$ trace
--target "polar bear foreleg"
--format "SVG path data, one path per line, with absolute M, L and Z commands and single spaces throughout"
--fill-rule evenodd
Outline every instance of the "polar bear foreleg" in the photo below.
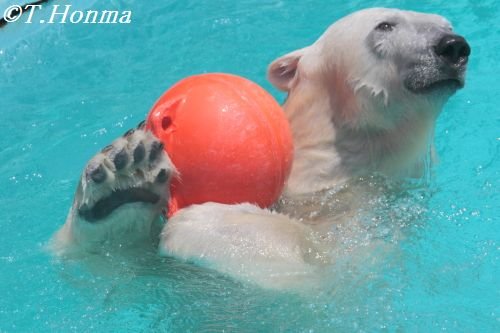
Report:
M 317 261 L 321 258 L 312 230 L 308 226 L 286 216 L 249 204 L 227 205 L 215 203 L 207 203 L 200 205 L 194 205 L 180 210 L 168 221 L 161 235 L 160 246 L 160 254 L 170 256 L 204 265 L 245 281 L 251 281 L 265 287 L 276 288 L 287 288 L 297 284 L 304 285 L 304 280 L 314 279 Z

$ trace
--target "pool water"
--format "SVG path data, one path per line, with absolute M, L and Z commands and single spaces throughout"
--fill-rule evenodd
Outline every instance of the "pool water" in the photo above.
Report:
M 500 10 L 496 0 L 418 1 L 287 1 L 283 0 L 155 1 L 112 0 L 108 2 L 74 1 L 75 8 L 132 10 L 132 24 L 124 25 L 55 24 L 51 25 L 13 23 L 0 30 L 0 222 L 0 332 L 269 332 L 373 332 L 377 331 L 418 332 L 500 332 L 499 252 L 500 178 L 500 129 L 499 94 Z M 112 253 L 87 260 L 57 261 L 44 250 L 45 243 L 65 219 L 83 165 L 97 151 L 143 119 L 156 99 L 173 83 L 189 75 L 206 72 L 228 72 L 248 77 L 273 93 L 281 101 L 284 97 L 265 80 L 266 65 L 277 56 L 312 43 L 331 22 L 353 11 L 372 6 L 394 7 L 443 14 L 454 24 L 456 31 L 466 36 L 472 48 L 466 88 L 457 93 L 446 106 L 437 124 L 436 143 L 441 163 L 435 167 L 432 185 L 426 190 L 389 203 L 386 223 L 405 223 L 405 236 L 396 240 L 390 253 L 374 253 L 365 264 L 351 265 L 348 257 L 339 257 L 331 287 L 308 295 L 262 289 L 237 281 L 216 272 L 169 258 L 158 258 L 153 248 L 125 258 Z M 0 0 L 0 11 L 16 1 Z

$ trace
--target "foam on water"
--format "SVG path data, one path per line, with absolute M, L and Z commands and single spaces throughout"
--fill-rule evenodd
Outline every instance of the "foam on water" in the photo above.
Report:
M 128 25 L 32 25 L 12 24 L 0 30 L 0 191 L 2 240 L 0 244 L 0 332 L 97 331 L 312 331 L 437 331 L 441 330 L 491 332 L 499 330 L 499 295 L 498 291 L 500 150 L 497 74 L 500 70 L 498 55 L 500 44 L 499 10 L 495 0 L 438 3 L 431 1 L 367 1 L 300 3 L 293 1 L 193 1 L 147 2 L 120 0 L 81 4 L 98 9 L 132 9 L 134 22 Z M 465 35 L 473 48 L 466 87 L 450 100 L 437 124 L 436 141 L 441 162 L 435 168 L 430 188 L 409 190 L 398 197 L 380 197 L 376 212 L 366 218 L 371 238 L 382 238 L 390 247 L 375 247 L 369 256 L 355 257 L 347 249 L 358 241 L 363 247 L 364 234 L 341 240 L 338 259 L 329 269 L 329 286 L 309 296 L 264 290 L 231 279 L 213 271 L 167 258 L 158 258 L 153 247 L 143 249 L 135 256 L 113 254 L 63 262 L 54 259 L 42 248 L 53 232 L 64 222 L 82 166 L 96 151 L 142 120 L 158 96 L 173 83 L 190 74 L 218 71 L 234 73 L 250 78 L 283 99 L 265 80 L 266 65 L 277 56 L 312 43 L 330 23 L 350 12 L 370 6 L 398 7 L 441 14 L 449 18 L 459 33 Z M 1 9 L 14 1 L 0 1 Z

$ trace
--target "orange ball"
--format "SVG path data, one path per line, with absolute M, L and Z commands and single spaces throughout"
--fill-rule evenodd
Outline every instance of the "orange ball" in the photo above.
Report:
M 281 107 L 270 94 L 256 84 L 244 78 L 228 74 L 215 73 L 192 76 L 180 81 L 163 94 L 153 107 L 147 118 L 147 127 L 163 142 L 165 149 L 179 173 L 179 177 L 174 178 L 170 184 L 171 196 L 169 204 L 169 217 L 179 209 L 194 204 L 209 202 L 216 202 L 230 204 L 249 202 L 262 207 L 267 207 L 274 203 L 280 196 L 290 172 L 293 158 L 293 146 L 291 133 L 288 122 Z

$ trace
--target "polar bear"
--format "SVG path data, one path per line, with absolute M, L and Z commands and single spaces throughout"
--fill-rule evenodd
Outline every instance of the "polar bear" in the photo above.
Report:
M 273 85 L 289 94 L 283 106 L 291 126 L 295 148 L 292 170 L 281 200 L 272 210 L 262 209 L 247 203 L 236 205 L 209 203 L 184 208 L 167 221 L 159 235 L 159 254 L 207 265 L 238 278 L 248 280 L 267 287 L 286 287 L 302 283 L 316 283 L 321 270 L 335 259 L 329 232 L 337 224 L 355 225 L 353 212 L 368 201 L 374 190 L 357 180 L 376 174 L 392 178 L 423 177 L 431 159 L 432 142 L 436 119 L 449 97 L 463 87 L 470 47 L 464 38 L 454 33 L 449 22 L 441 16 L 394 9 L 374 8 L 356 12 L 337 21 L 313 44 L 278 58 L 268 67 L 268 78 Z M 74 201 L 65 224 L 53 238 L 52 247 L 59 254 L 82 251 L 98 251 L 104 246 L 124 246 L 150 237 L 169 197 L 167 182 L 176 175 L 175 167 L 164 152 L 161 143 L 141 126 L 130 131 L 97 154 L 85 167 Z M 322 211 L 317 202 L 325 200 L 324 191 L 330 193 L 329 199 L 342 203 L 332 210 Z

